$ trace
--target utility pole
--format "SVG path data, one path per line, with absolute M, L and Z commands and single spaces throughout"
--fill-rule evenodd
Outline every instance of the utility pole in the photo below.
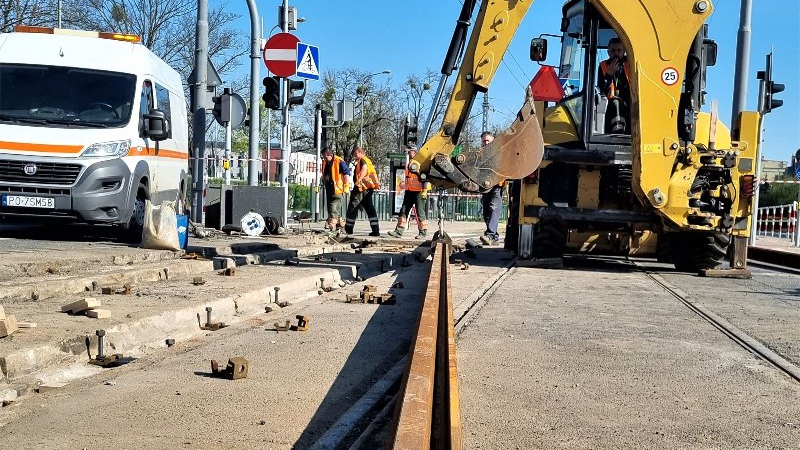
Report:
M 284 229 L 288 229 L 288 212 L 289 208 L 288 201 L 288 195 L 289 185 L 288 181 L 289 171 L 289 158 L 291 151 L 290 109 L 288 100 L 290 95 L 290 80 L 287 76 L 281 85 L 283 104 L 283 112 L 284 124 L 282 144 L 281 185 L 284 191 L 284 207 L 285 207 L 283 224 Z M 283 0 L 283 4 L 281 12 L 281 28 L 284 33 L 289 32 L 289 4 L 288 0 Z
M 259 18 L 255 0 L 247 0 L 251 24 L 251 52 L 250 56 L 251 60 L 250 81 L 250 118 L 248 180 L 248 186 L 256 186 L 258 182 L 258 171 L 260 164 L 259 152 L 260 130 L 259 75 L 259 69 L 261 62 L 260 44 L 261 40 L 260 35 L 260 27 L 258 21 Z
M 312 189 L 314 222 L 319 222 L 320 206 L 319 198 L 321 190 L 320 188 L 321 168 L 322 130 L 323 125 L 322 110 L 322 105 L 317 104 L 315 108 L 315 131 L 315 140 L 316 160 L 314 165 L 315 167 L 315 176 L 314 189 Z
M 751 32 L 752 0 L 741 0 L 740 25 L 738 33 L 736 57 L 736 63 L 733 98 L 731 128 L 738 139 L 738 122 L 740 113 L 746 109 L 746 103 L 748 84 Z
M 191 107 L 193 120 L 192 131 L 192 147 L 194 156 L 192 160 L 192 177 L 193 181 L 191 217 L 192 221 L 204 225 L 204 197 L 206 172 L 205 167 L 205 141 L 207 83 L 208 39 L 208 0 L 198 0 L 198 7 L 196 31 L 195 70 L 194 103 Z

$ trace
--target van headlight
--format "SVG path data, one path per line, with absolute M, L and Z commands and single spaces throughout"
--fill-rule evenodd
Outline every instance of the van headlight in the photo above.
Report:
M 89 146 L 82 152 L 81 156 L 92 157 L 121 157 L 128 154 L 131 144 L 131 140 L 123 140 L 121 141 L 117 141 L 98 143 Z

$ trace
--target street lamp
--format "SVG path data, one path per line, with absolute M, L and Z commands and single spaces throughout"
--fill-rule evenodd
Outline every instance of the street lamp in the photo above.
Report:
M 382 71 L 370 74 L 366 76 L 362 79 L 361 84 L 364 87 L 362 95 L 361 109 L 361 113 L 359 135 L 359 147 L 363 147 L 363 135 L 364 113 L 364 105 L 367 93 L 367 87 L 366 82 L 372 77 L 376 75 L 385 74 L 390 74 L 392 71 L 387 69 Z

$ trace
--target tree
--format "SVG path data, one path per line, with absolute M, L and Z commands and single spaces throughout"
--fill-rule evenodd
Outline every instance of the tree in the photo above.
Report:
M 57 22 L 57 0 L 5 0 L 0 3 L 0 32 L 13 32 L 15 25 L 46 26 L 50 26 Z
M 772 183 L 766 183 L 760 188 L 759 199 L 759 207 L 777 206 L 790 204 L 798 200 L 798 184 Z M 789 181 L 793 178 L 785 176 L 780 179 Z
M 194 56 L 197 2 L 193 0 L 64 0 L 62 4 L 62 28 L 116 32 L 141 36 L 144 45 L 182 74 L 185 81 L 193 68 Z M 221 4 L 209 11 L 209 54 L 220 74 L 232 72 L 238 66 L 237 57 L 249 54 L 249 46 L 245 37 L 231 26 L 240 16 L 224 10 L 225 5 Z M 57 0 L 7 0 L 0 2 L 0 31 L 9 32 L 18 24 L 57 27 Z

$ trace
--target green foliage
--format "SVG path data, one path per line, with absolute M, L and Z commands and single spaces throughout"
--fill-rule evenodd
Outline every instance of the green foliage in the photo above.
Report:
M 296 210 L 310 210 L 311 204 L 311 187 L 297 184 L 289 184 L 289 209 Z
M 759 201 L 759 207 L 777 206 L 790 204 L 798 200 L 798 184 L 768 183 L 760 186 Z M 791 178 L 786 179 L 791 180 Z

